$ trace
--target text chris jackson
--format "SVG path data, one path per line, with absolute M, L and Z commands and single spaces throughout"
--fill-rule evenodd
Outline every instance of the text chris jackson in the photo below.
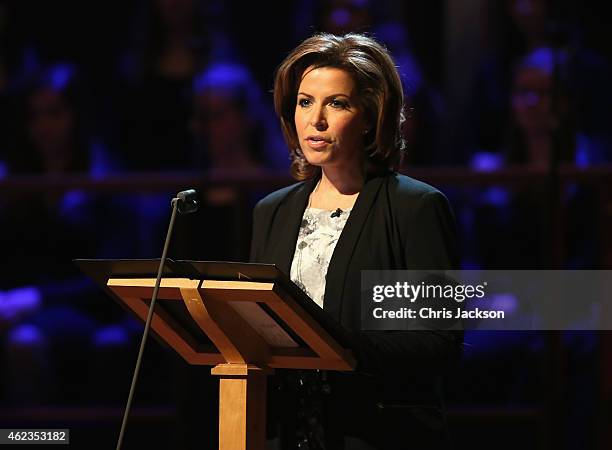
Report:
M 385 310 L 382 308 L 378 307 L 373 309 L 373 315 L 375 319 L 415 319 L 419 318 L 424 319 L 505 319 L 505 312 L 502 310 L 482 310 L 478 308 L 471 310 L 462 310 L 461 308 L 451 309 L 444 308 L 440 309 L 436 309 L 429 307 L 423 307 L 417 310 L 410 308 L 404 307 L 394 310 Z

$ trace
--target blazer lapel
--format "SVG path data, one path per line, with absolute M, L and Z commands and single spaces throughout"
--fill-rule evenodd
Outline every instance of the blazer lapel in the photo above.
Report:
M 279 267 L 283 272 L 289 276 L 300 226 L 303 218 L 304 212 L 307 206 L 309 197 L 320 177 L 315 177 L 305 181 L 302 185 L 301 184 L 282 206 L 283 210 L 278 216 L 280 218 L 286 218 L 280 228 L 280 233 L 277 234 L 278 240 L 278 261 Z
M 368 179 L 359 195 L 337 243 L 335 248 L 327 271 L 324 301 L 324 310 L 330 313 L 335 319 L 339 321 L 341 317 L 343 291 L 348 268 L 355 247 L 373 204 L 382 185 L 386 178 L 381 176 Z

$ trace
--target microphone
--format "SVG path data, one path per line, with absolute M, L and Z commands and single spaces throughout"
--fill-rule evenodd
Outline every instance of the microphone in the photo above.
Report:
M 332 218 L 336 217 L 340 217 L 340 215 L 344 212 L 339 208 L 338 208 L 333 212 L 332 212 L 330 217 Z
M 155 305 L 157 298 L 167 254 L 177 212 L 181 214 L 189 214 L 197 211 L 199 205 L 197 199 L 197 193 L 194 189 L 190 189 L 179 192 L 171 201 L 172 211 L 169 225 L 159 265 L 154 289 L 142 337 L 139 351 L 123 418 L 117 443 L 116 450 L 121 449 L 126 426 L 141 365 L 144 351 L 153 316 Z
M 197 199 L 197 192 L 193 189 L 190 189 L 179 192 L 176 197 L 178 205 L 178 212 L 182 214 L 188 214 L 193 213 L 197 211 L 199 206 Z

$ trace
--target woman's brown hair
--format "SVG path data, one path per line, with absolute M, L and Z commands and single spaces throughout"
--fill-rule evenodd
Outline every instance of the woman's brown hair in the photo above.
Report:
M 398 163 L 401 152 L 405 146 L 401 133 L 401 124 L 405 120 L 403 112 L 403 93 L 401 81 L 394 62 L 387 50 L 374 39 L 365 35 L 352 33 L 340 36 L 325 33 L 321 33 L 308 38 L 295 48 L 280 65 L 276 72 L 274 87 L 274 99 L 275 109 L 280 119 L 283 133 L 290 152 L 292 161 L 291 170 L 292 176 L 300 181 L 309 178 L 318 173 L 319 168 L 308 163 L 301 150 L 294 121 L 295 110 L 299 85 L 304 72 L 307 68 L 332 67 L 344 70 L 353 77 L 367 118 L 374 127 L 365 135 L 365 153 L 370 166 L 376 171 L 386 170 Z

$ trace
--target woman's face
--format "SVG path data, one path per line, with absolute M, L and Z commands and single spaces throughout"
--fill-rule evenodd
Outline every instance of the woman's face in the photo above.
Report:
M 538 134 L 550 132 L 552 125 L 551 102 L 551 77 L 542 70 L 531 68 L 524 68 L 519 70 L 515 77 L 512 96 L 512 106 L 515 119 L 521 129 L 528 134 Z
M 198 138 L 205 140 L 209 149 L 213 154 L 214 159 L 221 158 L 227 153 L 248 145 L 248 136 L 250 132 L 250 119 L 247 115 L 235 102 L 230 93 L 225 93 L 220 89 L 215 92 L 209 91 L 203 92 L 195 97 L 195 116 L 194 129 Z
M 301 150 L 309 164 L 324 167 L 334 167 L 361 166 L 364 143 L 364 135 L 368 127 L 364 112 L 357 96 L 355 81 L 345 70 L 330 67 L 310 68 L 305 71 L 298 89 L 295 113 L 295 124 Z
M 68 149 L 72 143 L 75 125 L 73 112 L 62 97 L 60 93 L 50 89 L 41 89 L 31 94 L 28 105 L 29 109 L 29 121 L 28 125 L 29 136 L 34 146 L 47 158 L 52 159 L 64 154 Z

